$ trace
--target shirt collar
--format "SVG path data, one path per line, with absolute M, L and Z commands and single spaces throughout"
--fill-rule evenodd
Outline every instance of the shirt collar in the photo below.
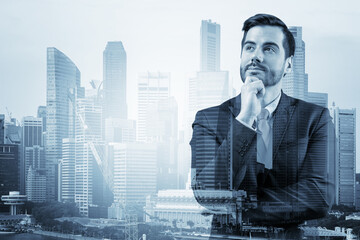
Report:
M 273 101 L 266 106 L 265 105 L 265 110 L 266 108 L 269 112 L 269 118 L 272 118 L 273 113 L 277 107 L 280 101 L 281 96 L 281 92 Z

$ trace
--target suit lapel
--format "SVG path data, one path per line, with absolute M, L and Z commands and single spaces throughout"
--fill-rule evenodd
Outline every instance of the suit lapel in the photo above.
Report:
M 278 106 L 274 112 L 273 133 L 273 162 L 276 158 L 277 154 L 280 145 L 283 140 L 289 125 L 293 116 L 296 105 L 296 99 L 290 97 L 281 91 L 281 98 Z M 240 93 L 238 96 L 232 99 L 228 103 L 228 107 L 234 118 L 238 115 L 241 109 L 241 98 Z
M 228 103 L 228 108 L 232 114 L 235 119 L 240 112 L 241 108 L 241 98 L 240 94 L 230 100 Z
M 289 125 L 295 109 L 295 105 L 293 99 L 289 97 L 285 94 L 282 91 L 282 95 L 278 106 L 274 113 L 273 132 L 273 161 L 276 159 L 277 153 L 280 145 L 283 140 L 286 133 L 286 131 Z

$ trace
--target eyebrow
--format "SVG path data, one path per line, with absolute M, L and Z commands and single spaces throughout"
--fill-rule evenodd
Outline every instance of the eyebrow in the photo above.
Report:
M 279 47 L 276 43 L 272 42 L 266 42 L 262 45 L 267 45 L 274 46 L 279 49 Z
M 279 47 L 276 43 L 272 42 L 266 42 L 262 45 L 269 45 L 277 47 L 279 50 Z M 248 41 L 245 41 L 244 45 L 248 44 L 252 44 L 255 45 L 257 44 L 253 41 L 246 40 Z

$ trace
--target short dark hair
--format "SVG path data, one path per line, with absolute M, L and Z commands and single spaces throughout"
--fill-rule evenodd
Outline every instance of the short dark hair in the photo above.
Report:
M 244 33 L 242 41 L 242 48 L 244 44 L 244 43 L 247 33 L 252 27 L 259 26 L 277 26 L 281 28 L 283 33 L 285 37 L 283 42 L 283 46 L 285 50 L 285 56 L 286 58 L 292 56 L 294 56 L 295 48 L 295 41 L 294 37 L 284 22 L 278 18 L 272 15 L 266 14 L 256 14 L 245 21 L 242 29 Z

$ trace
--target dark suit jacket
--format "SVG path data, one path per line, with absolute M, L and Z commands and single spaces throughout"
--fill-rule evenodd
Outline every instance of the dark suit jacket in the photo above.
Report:
M 193 124 L 193 135 L 190 143 L 192 150 L 192 186 L 195 196 L 200 204 L 204 204 L 205 199 L 200 198 L 198 192 L 202 190 L 245 190 L 248 195 L 256 195 L 260 205 L 248 216 L 256 222 L 267 223 L 274 225 L 285 225 L 291 223 L 299 223 L 305 220 L 325 216 L 331 205 L 334 197 L 333 184 L 333 172 L 330 168 L 334 164 L 329 164 L 328 151 L 329 135 L 333 130 L 333 125 L 328 109 L 297 99 L 288 96 L 282 92 L 280 101 L 273 115 L 273 170 L 264 169 L 264 165 L 256 162 L 256 133 L 235 119 L 240 112 L 241 102 L 240 95 L 225 102 L 221 105 L 199 111 Z

